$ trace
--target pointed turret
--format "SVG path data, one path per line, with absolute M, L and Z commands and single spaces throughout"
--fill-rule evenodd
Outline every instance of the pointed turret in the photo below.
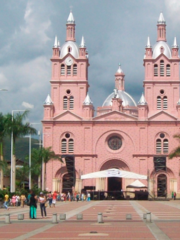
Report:
M 75 20 L 72 12 L 71 10 L 67 20 L 67 24 L 75 24 Z
M 90 98 L 89 94 L 87 93 L 86 97 L 83 103 L 83 117 L 86 119 L 92 119 L 92 118 L 94 115 L 94 110 L 93 103 Z
M 83 105 L 92 105 L 93 103 L 90 98 L 89 94 L 87 93 L 86 97 L 83 103 Z
M 80 47 L 81 48 L 85 48 L 86 47 L 85 44 L 84 36 L 82 36 Z
M 55 36 L 54 47 L 55 48 L 57 48 L 58 44 L 57 36 Z
M 53 103 L 49 94 L 48 95 L 44 103 L 44 105 L 52 105 Z
M 146 48 L 151 48 L 152 47 L 150 43 L 150 37 L 148 35 Z
M 59 48 L 60 42 L 59 44 L 58 40 L 56 35 L 55 38 L 53 48 L 53 57 L 56 58 L 60 56 L 60 52 Z
M 121 67 L 121 65 L 119 62 L 119 66 L 115 75 L 115 87 L 117 90 L 121 90 L 124 91 L 124 81 L 125 73 L 124 75 L 123 71 Z
M 176 37 L 174 37 L 174 40 L 172 48 L 178 48 L 177 41 Z
M 148 116 L 148 106 L 145 98 L 143 92 L 142 95 L 138 103 L 138 119 L 141 120 L 146 120 Z
M 44 103 L 44 120 L 50 120 L 52 118 L 53 114 L 53 110 L 54 106 L 50 96 L 49 93 Z
M 166 24 L 166 22 L 164 18 L 163 13 L 160 13 L 159 19 L 158 20 L 158 24 Z
M 172 48 L 172 58 L 178 58 L 178 51 L 179 47 L 178 46 L 176 37 L 174 37 L 174 40 Z
M 79 47 L 79 51 L 80 57 L 85 58 L 86 58 L 86 53 L 87 55 L 85 43 L 84 36 L 82 36 L 81 43 Z
M 152 58 L 152 47 L 150 43 L 150 38 L 149 35 L 147 39 L 146 50 L 145 54 L 144 59 L 148 58 Z
M 157 41 L 166 41 L 166 22 L 162 13 L 161 12 L 157 23 Z
M 66 41 L 75 41 L 75 22 L 74 17 L 72 13 L 72 11 L 70 11 L 69 17 L 68 17 L 66 25 Z
M 138 105 L 147 105 L 147 103 L 143 93 L 142 94 L 142 95 L 138 103 Z

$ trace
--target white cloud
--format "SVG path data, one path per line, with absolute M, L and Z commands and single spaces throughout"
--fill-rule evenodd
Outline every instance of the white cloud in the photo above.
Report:
M 22 106 L 24 106 L 26 108 L 30 109 L 34 108 L 34 105 L 31 104 L 26 102 L 22 102 Z

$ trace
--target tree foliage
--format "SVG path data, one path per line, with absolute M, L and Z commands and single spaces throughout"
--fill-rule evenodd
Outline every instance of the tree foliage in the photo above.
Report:
M 179 145 L 179 146 L 174 149 L 169 155 L 169 159 L 171 159 L 175 157 L 179 157 L 180 155 L 180 144 Z M 180 143 L 180 138 L 180 134 L 177 134 L 172 137 L 176 138 L 179 142 Z

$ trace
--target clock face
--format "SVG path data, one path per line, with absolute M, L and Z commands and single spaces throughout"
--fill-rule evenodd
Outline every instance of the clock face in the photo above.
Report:
M 108 144 L 109 148 L 113 150 L 117 150 L 121 148 L 122 144 L 122 142 L 121 138 L 117 136 L 115 136 L 111 137 L 108 141 Z
M 70 57 L 68 57 L 68 59 L 67 57 L 65 61 L 66 65 L 70 66 L 71 64 L 72 66 L 73 61 L 74 60 Z

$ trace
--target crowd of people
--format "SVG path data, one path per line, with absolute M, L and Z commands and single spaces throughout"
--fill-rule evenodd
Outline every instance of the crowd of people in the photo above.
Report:
M 30 207 L 29 216 L 32 220 L 37 218 L 37 212 L 36 214 L 38 204 L 39 204 L 42 218 L 47 216 L 46 209 L 48 206 L 51 207 L 55 207 L 56 203 L 56 201 L 62 201 L 60 202 L 69 201 L 78 201 L 76 202 L 83 201 L 89 201 L 91 200 L 91 196 L 89 192 L 87 194 L 83 193 L 80 193 L 76 192 L 73 194 L 69 192 L 67 194 L 65 193 L 59 193 L 55 191 L 53 193 L 51 192 L 46 193 L 46 194 L 42 192 L 41 191 L 39 195 L 35 195 L 31 189 L 27 197 L 25 194 L 18 195 L 14 193 L 10 199 L 8 193 L 5 194 L 4 199 L 4 207 L 8 210 L 9 210 L 9 206 L 19 206 L 24 207 L 25 204 L 29 206 Z

